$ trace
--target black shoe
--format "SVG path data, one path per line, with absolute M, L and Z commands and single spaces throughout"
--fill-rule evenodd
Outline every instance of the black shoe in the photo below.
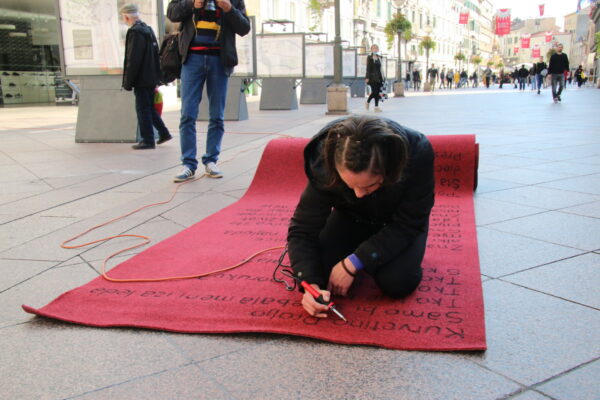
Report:
M 132 149 L 137 150 L 154 149 L 155 147 L 155 145 L 148 144 L 142 141 L 132 146 L 131 145 Z
M 561 100 L 560 94 L 559 96 L 557 96 L 558 101 L 560 102 Z
M 537 90 L 537 94 L 540 94 L 540 90 Z
M 160 136 L 156 143 L 157 144 L 159 145 L 164 143 L 172 139 L 173 138 L 172 135 L 168 134 L 164 136 Z

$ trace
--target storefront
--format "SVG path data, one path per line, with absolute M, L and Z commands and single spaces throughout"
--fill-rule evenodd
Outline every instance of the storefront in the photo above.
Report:
M 54 103 L 72 95 L 71 90 L 60 77 L 60 63 L 58 25 L 55 13 L 55 0 L 1 0 L 0 5 L 0 92 L 1 96 L 0 105 L 47 103 Z

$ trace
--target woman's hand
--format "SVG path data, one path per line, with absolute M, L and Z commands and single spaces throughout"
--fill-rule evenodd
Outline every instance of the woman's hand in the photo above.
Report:
M 350 275 L 344 268 L 341 262 L 338 262 L 332 270 L 329 278 L 328 289 L 332 294 L 345 296 L 350 288 L 354 280 L 354 276 Z M 356 272 L 354 265 L 348 260 L 346 260 L 346 265 L 352 273 Z
M 303 296 L 302 301 L 302 305 L 309 315 L 320 318 L 327 318 L 327 314 L 328 308 L 326 305 L 318 303 L 312 295 L 306 291 Z M 330 291 L 320 290 L 319 286 L 315 284 L 311 284 L 312 288 L 313 287 L 322 294 L 323 298 L 328 303 L 330 299 Z

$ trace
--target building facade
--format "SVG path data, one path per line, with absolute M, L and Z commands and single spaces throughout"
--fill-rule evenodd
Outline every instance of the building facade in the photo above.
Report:
M 510 68 L 526 64 L 530 64 L 535 61 L 532 54 L 534 49 L 539 49 L 540 55 L 546 57 L 547 52 L 555 43 L 560 32 L 560 27 L 556 25 L 556 18 L 539 18 L 524 20 L 517 20 L 512 23 L 510 34 L 499 37 L 499 52 L 506 67 Z M 523 38 L 529 38 L 530 43 L 528 48 L 522 48 L 522 44 Z M 552 35 L 551 42 L 546 42 L 546 37 L 547 33 Z M 569 46 L 570 41 L 564 45 Z M 561 34 L 561 40 L 565 36 Z
M 592 18 L 592 7 L 588 6 L 577 13 L 572 13 L 565 16 L 565 32 L 571 33 L 570 42 L 570 52 L 567 53 L 569 57 L 571 69 L 575 70 L 580 64 L 586 72 L 593 68 L 594 60 L 593 52 L 595 27 Z

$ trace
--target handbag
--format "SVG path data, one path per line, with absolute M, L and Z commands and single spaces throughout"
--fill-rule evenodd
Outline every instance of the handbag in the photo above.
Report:
M 382 83 L 379 94 L 381 102 L 386 101 L 384 100 L 388 99 L 387 88 L 387 81 L 384 80 Z
M 542 76 L 546 76 L 548 74 L 548 70 L 547 69 L 543 69 L 540 73 Z
M 161 80 L 162 84 L 172 83 L 175 79 L 179 79 L 181 74 L 181 56 L 179 53 L 179 33 L 165 35 L 159 50 L 159 61 L 161 73 Z

